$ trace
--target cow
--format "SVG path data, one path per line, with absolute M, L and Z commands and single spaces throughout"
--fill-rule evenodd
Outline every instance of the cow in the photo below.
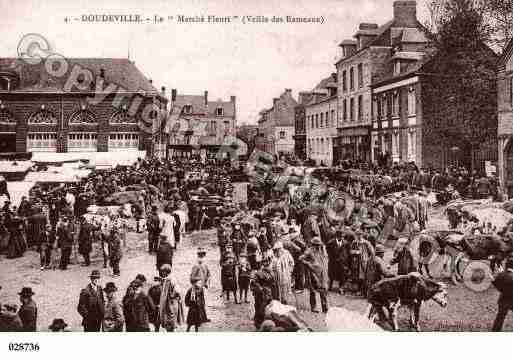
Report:
M 388 320 L 394 331 L 398 331 L 397 314 L 398 308 L 402 305 L 408 306 L 410 310 L 410 322 L 412 326 L 416 331 L 420 331 L 419 322 L 420 309 L 423 302 L 431 299 L 444 308 L 447 306 L 447 292 L 445 284 L 436 282 L 423 276 L 417 272 L 413 272 L 408 274 L 384 279 L 374 284 L 369 291 L 368 299 L 370 306 L 368 313 L 369 319 L 374 319 L 376 314 L 379 316 L 380 320 L 387 320 L 383 309 L 386 308 L 388 312 Z

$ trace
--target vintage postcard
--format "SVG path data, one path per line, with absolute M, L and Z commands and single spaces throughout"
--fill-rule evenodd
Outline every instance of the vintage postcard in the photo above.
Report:
M 16 1 L 0 0 L 0 332 L 12 332 L 6 352 L 40 352 L 37 334 L 22 342 L 22 332 L 147 332 L 144 336 L 156 336 L 155 332 L 339 332 L 437 332 L 512 331 L 513 325 L 513 210 L 513 68 L 513 2 L 488 0 L 404 0 L 134 1 Z

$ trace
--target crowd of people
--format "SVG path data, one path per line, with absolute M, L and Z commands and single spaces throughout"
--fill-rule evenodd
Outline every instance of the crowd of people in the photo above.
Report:
M 426 228 L 428 217 L 427 192 L 449 193 L 452 199 L 459 193 L 472 196 L 497 196 L 496 180 L 481 181 L 476 173 L 452 168 L 443 172 L 420 169 L 412 164 L 368 169 L 365 174 L 347 174 L 349 164 L 320 173 L 319 180 L 322 188 L 311 193 L 306 208 L 296 208 L 289 191 L 275 188 L 272 174 L 266 174 L 264 180 L 251 183 L 248 188 L 247 203 L 237 203 L 233 197 L 232 177 L 241 175 L 241 169 L 233 170 L 228 163 L 202 163 L 198 161 L 169 161 L 148 158 L 129 166 L 94 172 L 78 183 L 58 186 L 37 186 L 14 208 L 8 200 L 2 209 L 1 231 L 7 258 L 18 258 L 29 248 L 39 250 L 42 270 L 59 268 L 66 271 L 74 250 L 82 256 L 84 266 L 90 266 L 94 242 L 99 243 L 104 267 L 111 266 L 113 279 L 119 275 L 128 231 L 147 233 L 148 252 L 154 254 L 157 275 L 149 289 L 144 275 L 138 275 L 129 285 L 121 302 L 117 299 L 115 282 L 109 281 L 103 289 L 99 284 L 100 272 L 96 269 L 91 272 L 90 283 L 81 291 L 77 309 L 85 331 L 139 331 L 160 330 L 173 331 L 183 323 L 196 330 L 209 320 L 204 306 L 211 279 L 210 270 L 204 261 L 206 249 L 198 249 L 198 261 L 191 270 L 190 287 L 183 296 L 171 279 L 174 257 L 184 233 L 215 228 L 219 248 L 222 297 L 237 303 L 248 303 L 253 296 L 255 328 L 269 331 L 265 310 L 271 301 L 278 301 L 285 305 L 297 304 L 297 294 L 305 290 L 309 293 L 311 312 L 319 312 L 317 297 L 323 313 L 329 309 L 328 292 L 366 297 L 373 284 L 383 279 L 422 270 L 409 245 L 413 234 Z M 20 292 L 22 306 L 4 304 L 0 313 L 0 330 L 36 330 L 37 307 L 31 298 L 34 294 L 28 286 Z M 325 207 L 312 205 L 325 203 L 327 197 L 336 192 L 348 192 L 356 203 L 342 220 L 332 221 L 327 216 Z M 393 258 L 385 261 L 386 241 L 392 238 L 397 240 Z M 62 318 L 56 318 L 48 329 L 65 330 L 67 325 Z M 399 199 L 392 201 L 386 195 L 398 191 L 406 191 Z M 276 210 L 267 211 L 268 204 L 276 204 Z M 183 304 L 190 309 L 185 320 Z M 113 204 L 115 209 L 99 211 Z

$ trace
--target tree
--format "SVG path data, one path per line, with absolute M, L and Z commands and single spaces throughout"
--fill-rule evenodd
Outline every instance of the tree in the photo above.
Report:
M 493 30 L 492 39 L 491 38 L 492 44 L 502 51 L 505 47 L 509 39 L 513 38 L 513 0 L 483 0 L 483 9 L 485 17 L 488 21 Z
M 476 11 L 481 13 L 484 22 L 488 28 L 489 32 L 489 37 L 486 43 L 499 52 L 502 52 L 508 42 L 513 36 L 513 0 L 471 0 L 465 2 L 470 3 Z M 441 22 L 449 16 L 451 12 L 448 8 L 456 2 L 453 0 L 431 0 L 427 5 L 429 16 L 426 26 L 431 32 L 435 33 Z
M 486 45 L 490 40 L 494 30 L 488 23 L 479 2 L 468 0 L 445 0 L 438 9 L 436 34 L 431 34 L 434 56 L 422 69 L 432 80 L 433 88 L 431 92 L 432 103 L 436 103 L 431 117 L 438 119 L 437 123 L 425 124 L 433 133 L 431 137 L 445 138 L 446 143 L 460 143 L 468 156 L 473 170 L 476 164 L 475 154 L 482 144 L 495 138 L 497 134 L 497 116 L 496 112 L 497 100 L 496 75 L 497 55 Z

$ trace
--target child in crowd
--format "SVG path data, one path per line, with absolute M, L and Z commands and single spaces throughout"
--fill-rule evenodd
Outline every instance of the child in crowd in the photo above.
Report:
M 191 277 L 191 283 L 192 285 L 187 292 L 185 298 L 185 305 L 189 308 L 186 321 L 187 323 L 187 332 L 189 332 L 191 327 L 194 326 L 196 332 L 198 332 L 200 326 L 204 323 L 208 321 L 206 314 L 204 288 L 201 283 L 201 279 L 198 275 L 198 277 Z
M 205 257 L 207 252 L 204 248 L 200 247 L 197 251 L 197 264 L 193 266 L 192 271 L 191 269 L 190 279 L 197 277 L 200 279 L 200 285 L 203 287 L 208 288 L 210 283 L 210 272 L 208 266 L 204 262 Z
M 250 282 L 251 270 L 251 266 L 247 259 L 247 255 L 244 251 L 240 254 L 240 258 L 238 266 L 238 282 L 240 302 L 242 303 L 243 293 L 244 295 L 244 303 L 249 303 L 247 296 Z
M 230 301 L 230 294 L 232 291 L 235 299 L 235 303 L 238 304 L 237 293 L 237 285 L 236 270 L 235 257 L 232 252 L 226 253 L 225 259 L 222 265 L 221 272 L 222 291 L 223 291 L 221 296 L 224 296 L 226 293 L 226 299 Z

